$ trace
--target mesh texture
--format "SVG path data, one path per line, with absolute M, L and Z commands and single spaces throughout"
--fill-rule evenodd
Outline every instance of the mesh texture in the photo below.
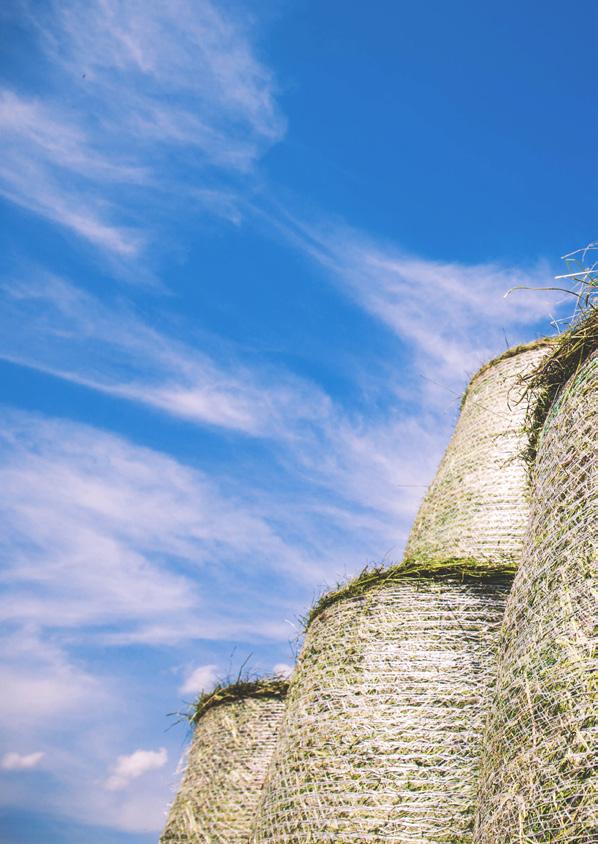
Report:
M 549 342 L 537 342 L 527 347 L 518 347 L 482 368 L 473 378 L 467 390 L 455 430 L 435 477 L 418 512 L 406 548 L 405 559 L 429 561 L 446 560 L 492 561 L 503 568 L 509 566 L 514 570 L 520 560 L 529 511 L 527 492 L 527 470 L 522 456 L 527 443 L 524 426 L 528 404 L 520 378 L 534 370 L 550 348 Z
M 524 558 L 507 605 L 501 643 L 496 690 L 486 733 L 475 839 L 478 844 L 533 844 L 537 842 L 588 844 L 598 842 L 597 793 L 597 729 L 598 701 L 596 605 L 596 566 L 598 559 L 598 355 L 596 351 L 562 389 L 549 413 L 540 437 L 533 475 L 532 511 Z
M 339 600 L 316 616 L 310 624 L 290 687 L 280 738 L 268 773 L 252 842 L 256 844 L 305 844 L 309 842 L 470 842 L 481 731 L 490 679 L 493 674 L 493 645 L 502 617 L 510 578 L 497 578 L 492 582 L 413 578 L 384 584 L 358 596 Z
M 178 793 L 170 810 L 165 829 L 160 840 L 162 844 L 247 844 L 265 773 L 273 751 L 285 704 L 280 698 L 271 697 L 262 699 L 250 698 L 224 703 L 206 711 L 198 721 L 195 727 L 186 770 Z

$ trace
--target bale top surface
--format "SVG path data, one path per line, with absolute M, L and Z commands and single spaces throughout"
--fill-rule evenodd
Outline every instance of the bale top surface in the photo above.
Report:
M 202 693 L 192 708 L 188 716 L 191 723 L 195 725 L 205 713 L 214 707 L 250 698 L 274 698 L 283 699 L 286 695 L 289 685 L 288 681 L 279 677 L 273 677 L 254 680 L 239 680 L 234 683 L 226 685 L 219 685 L 210 692 Z
M 499 571 L 494 564 L 486 564 L 478 560 L 451 559 L 436 563 L 427 559 L 423 562 L 410 558 L 409 560 L 389 567 L 379 566 L 372 567 L 366 566 L 358 576 L 322 594 L 312 607 L 305 619 L 305 629 L 326 609 L 339 601 L 362 595 L 373 588 L 392 584 L 408 578 L 447 579 L 458 579 L 464 581 L 473 581 L 500 582 L 513 575 L 516 567 L 507 565 Z
M 483 364 L 474 374 L 470 379 L 461 400 L 461 408 L 462 408 L 472 384 L 482 375 L 503 361 L 516 356 L 522 353 L 536 349 L 558 345 L 559 337 L 550 337 L 546 336 L 535 340 L 528 343 L 520 344 L 509 348 L 500 354 Z

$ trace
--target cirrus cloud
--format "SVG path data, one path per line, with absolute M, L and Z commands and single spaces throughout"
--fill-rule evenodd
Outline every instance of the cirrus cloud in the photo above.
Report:
M 19 24 L 38 34 L 37 64 L 47 58 L 46 75 L 60 86 L 60 98 L 48 93 L 42 99 L 7 83 L 0 91 L 0 196 L 66 228 L 108 254 L 126 262 L 139 256 L 148 242 L 148 227 L 163 225 L 159 209 L 167 207 L 173 195 L 185 196 L 188 208 L 204 209 L 235 222 L 239 220 L 234 184 L 250 175 L 261 155 L 284 136 L 285 122 L 276 104 L 274 76 L 256 55 L 250 23 L 221 9 L 208 0 L 175 0 L 171 3 L 106 0 L 68 0 L 40 9 L 38 4 L 19 4 Z

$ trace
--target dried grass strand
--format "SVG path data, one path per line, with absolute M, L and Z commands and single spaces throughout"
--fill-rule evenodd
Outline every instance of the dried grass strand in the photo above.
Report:
M 553 396 L 549 407 L 543 406 L 534 420 L 545 419 L 536 441 L 537 455 L 532 474 L 532 509 L 524 557 L 508 601 L 501 638 L 497 685 L 486 730 L 475 838 L 476 844 L 595 844 L 598 825 L 598 442 L 598 344 L 595 333 L 596 317 L 591 313 L 587 324 L 575 327 L 538 375 Z M 556 379 L 568 378 L 556 391 Z M 593 335 L 593 349 L 588 346 L 588 337 Z

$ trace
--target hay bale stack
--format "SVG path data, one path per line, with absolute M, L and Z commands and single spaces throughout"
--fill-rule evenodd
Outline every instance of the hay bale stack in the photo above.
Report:
M 478 844 L 548 843 L 589 844 L 597 841 L 598 819 L 598 727 L 598 651 L 596 599 L 598 548 L 598 312 L 595 316 L 573 330 L 539 372 L 536 382 L 542 393 L 534 423 L 539 434 L 533 477 L 532 511 L 525 553 L 508 602 L 502 634 L 497 686 L 486 733 L 475 839 Z
M 493 663 L 493 641 L 501 621 L 510 579 L 498 575 L 484 580 L 458 569 L 436 570 L 432 576 L 399 566 L 388 569 L 369 571 L 336 592 L 324 596 L 312 611 L 302 651 L 291 683 L 280 738 L 265 783 L 253 839 L 256 844 L 304 844 L 308 842 L 458 842 L 470 840 L 480 732 Z
M 165 829 L 160 840 L 162 844 L 212 844 L 219 841 L 228 844 L 247 844 L 260 792 L 284 710 L 284 700 L 288 684 L 280 679 L 247 683 L 237 683 L 201 697 L 193 714 L 194 732 L 186 770 L 178 793 L 170 810 Z
M 552 341 L 540 340 L 530 344 L 513 348 L 484 366 L 472 379 L 464 396 L 459 420 L 434 480 L 419 510 L 408 541 L 404 558 L 424 564 L 449 561 L 488 561 L 515 569 L 520 559 L 528 512 L 526 467 L 520 456 L 527 442 L 523 428 L 527 409 L 521 378 L 534 369 L 548 352 Z

